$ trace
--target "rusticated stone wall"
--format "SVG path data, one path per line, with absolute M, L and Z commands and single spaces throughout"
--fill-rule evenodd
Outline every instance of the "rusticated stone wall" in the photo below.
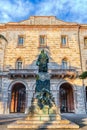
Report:
M 11 88 L 9 91 L 10 84 L 15 81 L 15 79 L 9 79 L 8 75 L 9 71 L 9 69 L 15 69 L 17 59 L 21 57 L 23 64 L 23 69 L 37 69 L 36 62 L 37 58 L 39 54 L 42 49 L 44 49 L 39 46 L 39 36 L 41 35 L 45 35 L 46 37 L 46 41 L 47 47 L 44 48 L 49 57 L 49 69 L 61 69 L 61 63 L 63 58 L 66 58 L 68 62 L 68 68 L 72 68 L 77 70 L 75 71 L 81 72 L 83 67 L 83 71 L 86 65 L 84 64 L 86 57 L 86 50 L 83 46 L 83 37 L 87 35 L 87 29 L 80 30 L 79 25 L 75 23 L 67 23 L 60 20 L 58 20 L 54 17 L 49 17 L 45 16 L 47 17 L 32 17 L 28 20 L 17 23 L 14 23 L 0 24 L 0 34 L 4 35 L 8 42 L 4 41 L 5 40 L 0 39 L 0 68 L 1 72 L 0 75 L 1 77 L 0 86 L 2 89 L 2 91 L 0 95 L 2 98 L 0 98 L 0 102 L 2 103 L 2 107 L 3 109 L 1 113 L 9 113 L 9 109 L 11 94 Z M 71 83 L 73 87 L 74 103 L 74 112 L 77 113 L 85 113 L 85 103 L 84 92 L 83 81 L 78 78 L 73 79 L 69 79 L 67 78 L 65 79 L 61 79 L 61 83 L 65 82 L 63 81 L 69 82 Z M 30 107 L 32 97 L 34 92 L 34 88 L 32 88 L 33 84 L 35 83 L 35 79 L 20 79 L 20 78 L 16 80 L 22 80 L 28 84 L 27 93 L 27 98 L 26 113 L 28 110 L 29 105 Z M 60 87 L 60 79 L 56 78 L 58 79 L 51 79 L 51 82 L 52 92 L 55 98 L 56 104 L 60 105 L 59 104 L 59 88 L 58 90 L 56 89 Z M 61 43 L 61 36 L 64 35 L 67 37 L 67 46 L 62 48 Z M 18 46 L 18 36 L 21 36 L 20 35 L 24 36 L 24 42 L 23 46 Z

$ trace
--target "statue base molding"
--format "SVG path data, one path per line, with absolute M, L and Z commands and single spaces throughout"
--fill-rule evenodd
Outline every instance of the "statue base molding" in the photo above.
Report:
M 68 120 L 64 119 L 61 119 L 60 113 L 59 115 L 57 112 L 59 112 L 55 110 L 59 110 L 58 109 L 56 106 L 52 108 L 49 109 L 49 106 L 47 105 L 44 106 L 43 109 L 39 109 L 38 105 L 37 104 L 38 101 L 37 98 L 34 98 L 32 102 L 32 103 L 31 107 L 32 105 L 32 109 L 34 105 L 34 111 L 30 112 L 27 116 L 27 117 L 21 120 L 16 121 L 15 123 L 10 123 L 12 124 L 8 125 L 8 128 L 13 130 L 22 129 L 20 130 L 29 129 L 31 130 L 34 129 L 32 130 L 41 129 L 47 130 L 45 129 L 52 129 L 50 130 L 55 129 L 78 129 L 79 127 L 79 126 L 73 123 Z M 56 113 L 54 112 L 56 111 Z
M 51 115 L 51 117 L 48 113 L 48 115 L 35 115 L 31 116 L 33 117 L 29 116 L 27 118 L 20 120 L 16 121 L 16 122 L 9 125 L 8 124 L 8 128 L 13 130 L 22 129 L 20 130 L 24 129 L 22 130 L 27 129 L 32 129 L 30 130 L 34 129 L 32 130 L 41 129 L 47 130 L 45 129 L 52 129 L 50 130 L 55 129 L 62 129 L 60 128 L 65 129 L 79 129 L 79 126 L 73 123 L 68 120 L 64 119 L 60 119 L 60 116 L 58 115 Z

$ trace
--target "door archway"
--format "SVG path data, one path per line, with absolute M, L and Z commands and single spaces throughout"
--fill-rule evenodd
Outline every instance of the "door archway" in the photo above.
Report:
M 74 102 L 73 91 L 72 86 L 68 83 L 63 83 L 60 87 L 60 111 L 63 112 L 74 112 Z
M 20 83 L 17 83 L 12 86 L 11 95 L 11 99 L 10 108 L 10 112 L 17 113 L 24 113 L 25 111 L 26 95 L 26 86 L 25 88 L 24 84 Z

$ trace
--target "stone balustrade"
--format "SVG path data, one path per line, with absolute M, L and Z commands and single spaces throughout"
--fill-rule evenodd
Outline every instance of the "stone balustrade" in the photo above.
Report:
M 36 69 L 10 69 L 8 75 L 10 78 L 14 78 L 18 77 L 25 78 L 32 77 L 36 77 L 37 73 L 38 75 L 38 70 Z M 78 72 L 74 69 L 49 69 L 48 71 L 51 77 L 64 78 L 68 77 L 69 78 L 76 78 L 78 76 Z

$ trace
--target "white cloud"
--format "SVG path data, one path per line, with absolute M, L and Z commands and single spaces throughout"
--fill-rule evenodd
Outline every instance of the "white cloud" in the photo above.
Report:
M 27 18 L 31 15 L 53 15 L 58 17 L 58 18 L 66 21 L 75 22 L 87 23 L 87 0 L 2 0 L 0 2 L 0 22 L 17 21 L 23 20 Z M 35 3 L 33 2 L 35 1 Z
M 84 1 L 80 0 L 43 0 L 43 2 L 40 2 L 42 3 L 38 6 L 38 10 L 36 11 L 36 15 L 56 15 L 57 17 L 62 19 L 63 20 L 70 21 L 83 22 L 87 22 L 87 0 L 82 0 Z
M 32 10 L 33 9 L 32 2 L 31 4 L 28 0 L 24 1 L 26 0 L 15 0 L 13 4 L 11 1 L 12 0 L 2 0 L 4 1 L 0 1 L 0 15 L 1 19 L 0 17 L 0 22 L 4 22 L 13 21 L 17 19 L 17 20 L 21 18 L 26 17 L 28 14 L 29 16 L 29 14 Z

